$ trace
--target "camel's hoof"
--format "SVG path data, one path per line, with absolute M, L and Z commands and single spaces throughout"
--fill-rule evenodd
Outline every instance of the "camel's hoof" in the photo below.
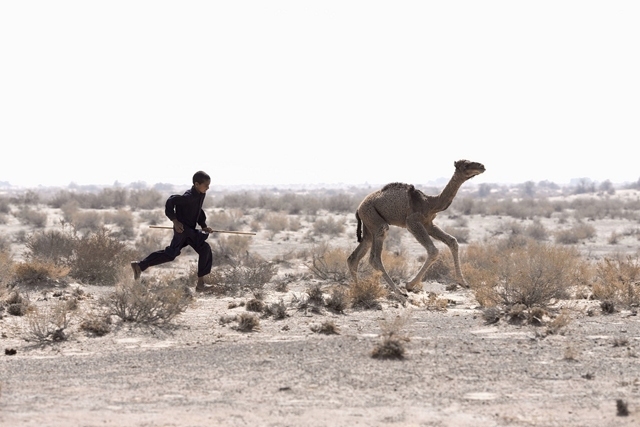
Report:
M 422 284 L 414 285 L 416 286 L 411 286 L 407 284 L 406 287 L 407 292 L 411 292 L 416 293 L 421 292 L 423 288 Z

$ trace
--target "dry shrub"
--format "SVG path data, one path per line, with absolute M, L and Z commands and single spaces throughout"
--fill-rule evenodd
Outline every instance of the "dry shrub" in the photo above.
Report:
M 254 315 L 245 312 L 240 314 L 236 318 L 238 324 L 236 329 L 243 332 L 250 332 L 254 331 L 259 330 L 260 326 L 259 319 Z
M 330 217 L 326 219 L 317 219 L 313 224 L 313 232 L 317 235 L 323 235 L 336 236 L 341 234 L 345 231 L 344 221 L 339 221 L 333 218 L 334 217 Z
M 216 242 L 218 244 L 212 244 L 212 252 L 214 265 L 236 265 L 242 262 L 248 255 L 251 242 L 250 238 L 241 236 L 233 236 L 221 236 L 217 237 Z
M 153 189 L 146 189 L 142 190 L 135 190 L 130 192 L 128 199 L 128 205 L 134 210 L 142 209 L 146 210 L 150 210 L 158 208 L 163 206 L 165 197 L 158 191 Z
M 380 309 L 381 307 L 379 299 L 383 298 L 388 295 L 386 288 L 380 284 L 380 274 L 376 274 L 368 278 L 362 279 L 355 283 L 352 283 L 349 288 L 348 295 L 352 308 L 373 309 Z
M 116 286 L 116 290 L 107 297 L 103 302 L 106 307 L 108 314 L 118 316 L 122 321 L 147 324 L 165 324 L 187 309 L 193 299 L 187 288 L 174 282 L 166 276 L 153 283 L 145 283 L 128 278 L 123 280 Z
M 14 263 L 11 255 L 9 251 L 2 250 L 0 253 L 0 289 L 4 289 L 13 279 L 14 273 Z
M 68 276 L 70 270 L 68 267 L 56 265 L 53 261 L 45 261 L 36 259 L 15 264 L 15 278 L 19 283 L 38 284 L 45 284 L 58 281 Z
M 315 276 L 322 280 L 329 280 L 339 282 L 344 282 L 348 279 L 350 275 L 346 261 L 348 254 L 346 250 L 342 248 L 334 248 L 325 242 L 314 247 L 312 251 L 312 265 L 308 266 Z
M 555 242 L 561 244 L 571 245 L 572 244 L 576 244 L 583 240 L 590 239 L 596 235 L 596 231 L 595 227 L 589 224 L 578 223 L 568 229 L 560 230 L 555 233 Z
M 50 261 L 58 265 L 68 265 L 73 255 L 77 238 L 75 233 L 66 229 L 63 227 L 62 231 L 56 230 L 51 230 L 34 233 L 28 237 L 25 245 L 27 250 L 26 253 L 27 258 Z
M 89 231 L 98 229 L 103 227 L 103 221 L 102 214 L 93 210 L 76 210 L 72 215 L 70 219 L 71 224 L 79 231 Z
M 243 214 L 242 210 L 238 209 L 228 209 L 223 211 L 211 212 L 207 214 L 207 223 L 216 225 L 212 228 L 221 229 L 232 231 L 237 231 L 241 228 L 242 224 L 242 220 Z
M 253 257 L 249 256 L 243 260 L 241 265 L 222 266 L 212 270 L 211 274 L 205 277 L 205 283 L 212 285 L 212 292 L 216 294 L 233 296 L 244 290 L 252 292 L 256 295 L 260 295 L 264 287 L 277 273 L 278 267 L 274 264 L 257 257 Z M 192 270 L 192 276 L 196 275 L 195 266 Z
M 271 239 L 278 233 L 286 230 L 288 223 L 288 219 L 286 214 L 277 212 L 270 212 L 264 220 L 264 228 L 269 231 L 270 237 Z
M 546 328 L 546 333 L 549 335 L 553 335 L 561 333 L 562 330 L 568 326 L 571 321 L 571 318 L 567 310 L 563 310 L 560 314 L 547 323 Z
M 248 300 L 245 305 L 245 309 L 248 311 L 257 312 L 262 312 L 265 306 L 264 302 L 259 299 L 255 298 Z
M 349 299 L 348 292 L 341 288 L 335 287 L 331 289 L 328 297 L 326 298 L 325 303 L 327 308 L 335 313 L 343 313 L 348 307 L 349 303 Z
M 335 334 L 339 334 L 339 329 L 332 320 L 327 320 L 318 325 L 311 325 L 310 328 L 314 333 L 319 333 L 328 335 Z
M 325 300 L 323 292 L 320 285 L 316 284 L 307 287 L 306 292 L 308 296 L 307 300 L 309 304 L 314 305 L 320 307 L 324 306 Z
M 170 236 L 160 230 L 145 230 L 140 236 L 135 243 L 134 249 L 136 255 L 135 259 L 141 259 L 151 253 L 159 250 L 165 248 L 168 244 L 171 238 Z
M 112 326 L 111 317 L 107 314 L 100 314 L 92 313 L 85 317 L 85 318 L 79 325 L 80 329 L 94 336 L 103 336 L 107 334 L 111 331 L 111 324 Z
M 22 316 L 26 314 L 31 308 L 30 302 L 28 296 L 23 296 L 20 292 L 16 291 L 11 291 L 2 304 L 6 306 L 8 314 L 15 316 Z
M 501 243 L 479 245 L 475 244 L 470 245 L 465 252 L 465 267 L 467 278 L 478 302 L 483 306 L 505 305 L 509 307 L 519 303 L 527 307 L 539 306 L 544 308 L 555 299 L 568 298 L 570 289 L 577 285 L 582 278 L 582 265 L 585 261 L 581 260 L 578 251 L 572 248 L 550 245 L 528 240 L 526 245 L 514 247 Z
M 101 285 L 112 285 L 116 283 L 120 271 L 123 266 L 128 265 L 130 261 L 134 256 L 131 250 L 127 249 L 126 245 L 116 238 L 105 228 L 100 228 L 96 231 L 88 234 L 78 239 L 74 256 L 71 267 L 71 274 L 75 279 Z
M 544 225 L 537 218 L 533 223 L 526 227 L 525 232 L 526 235 L 531 238 L 538 241 L 545 241 L 548 237 L 549 233 Z
M 119 209 L 113 213 L 105 213 L 104 218 L 105 222 L 109 224 L 115 224 L 118 228 L 118 235 L 125 239 L 130 239 L 135 237 L 135 231 L 134 227 L 135 223 L 135 219 L 133 214 L 131 211 L 123 209 Z
M 454 282 L 454 278 L 452 273 L 454 270 L 453 261 L 451 256 L 445 256 L 441 253 L 427 270 L 423 279 L 425 281 L 435 281 L 439 283 L 447 283 Z M 421 262 L 425 262 L 426 258 L 421 258 Z
M 630 306 L 640 304 L 640 259 L 638 255 L 632 256 L 615 255 L 615 256 L 605 258 L 597 263 L 596 268 L 595 282 L 593 285 L 593 294 L 596 299 L 626 306 Z
M 24 207 L 15 213 L 15 215 L 22 223 L 33 226 L 38 228 L 42 228 L 46 226 L 47 220 L 47 214 L 33 209 L 29 207 Z
M 410 341 L 409 337 L 401 331 L 408 323 L 411 311 L 405 311 L 402 315 L 398 315 L 392 321 L 384 320 L 380 322 L 381 333 L 380 336 L 380 341 L 374 348 L 371 354 L 372 357 L 380 359 L 395 359 L 402 360 L 405 356 L 405 343 Z
M 56 341 L 63 341 L 67 339 L 67 335 L 64 330 L 69 326 L 71 316 L 68 306 L 63 300 L 57 303 L 39 308 L 35 308 L 27 314 L 28 327 L 27 332 L 28 334 L 27 339 L 34 340 L 41 343 Z
M 281 298 L 277 303 L 273 303 L 264 307 L 264 315 L 268 317 L 272 315 L 275 320 L 279 320 L 283 319 L 287 316 L 286 311 L 286 307 L 283 300 Z

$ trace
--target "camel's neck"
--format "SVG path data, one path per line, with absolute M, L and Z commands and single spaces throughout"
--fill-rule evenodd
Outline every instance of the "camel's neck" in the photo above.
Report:
M 454 174 L 452 178 L 446 186 L 438 196 L 434 196 L 430 201 L 430 208 L 437 212 L 440 212 L 445 210 L 449 207 L 461 186 L 466 180 Z

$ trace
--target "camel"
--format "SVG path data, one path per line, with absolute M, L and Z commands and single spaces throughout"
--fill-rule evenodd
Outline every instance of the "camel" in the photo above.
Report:
M 374 269 L 380 272 L 391 290 L 403 300 L 408 296 L 407 292 L 398 287 L 389 276 L 381 260 L 383 243 L 390 225 L 406 228 L 427 251 L 428 257 L 414 278 L 409 281 L 405 287 L 407 291 L 417 292 L 422 289 L 421 281 L 429 267 L 435 262 L 439 251 L 434 244 L 432 238 L 439 240 L 448 246 L 453 256 L 456 280 L 460 285 L 468 287 L 461 271 L 458 252 L 458 243 L 456 238 L 446 233 L 433 223 L 437 213 L 445 210 L 449 207 L 462 184 L 471 178 L 484 172 L 486 168 L 481 163 L 461 160 L 454 162 L 455 172 L 452 178 L 439 195 L 430 197 L 411 185 L 403 183 L 391 183 L 365 197 L 356 211 L 357 227 L 356 235 L 359 244 L 348 258 L 347 263 L 353 281 L 357 283 L 358 264 L 370 249 L 369 262 Z

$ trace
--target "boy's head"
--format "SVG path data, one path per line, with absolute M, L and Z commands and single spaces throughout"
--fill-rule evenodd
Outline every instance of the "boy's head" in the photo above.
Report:
M 193 184 L 197 191 L 201 193 L 205 193 L 209 188 L 211 179 L 209 175 L 202 171 L 197 171 L 193 176 L 192 180 Z

